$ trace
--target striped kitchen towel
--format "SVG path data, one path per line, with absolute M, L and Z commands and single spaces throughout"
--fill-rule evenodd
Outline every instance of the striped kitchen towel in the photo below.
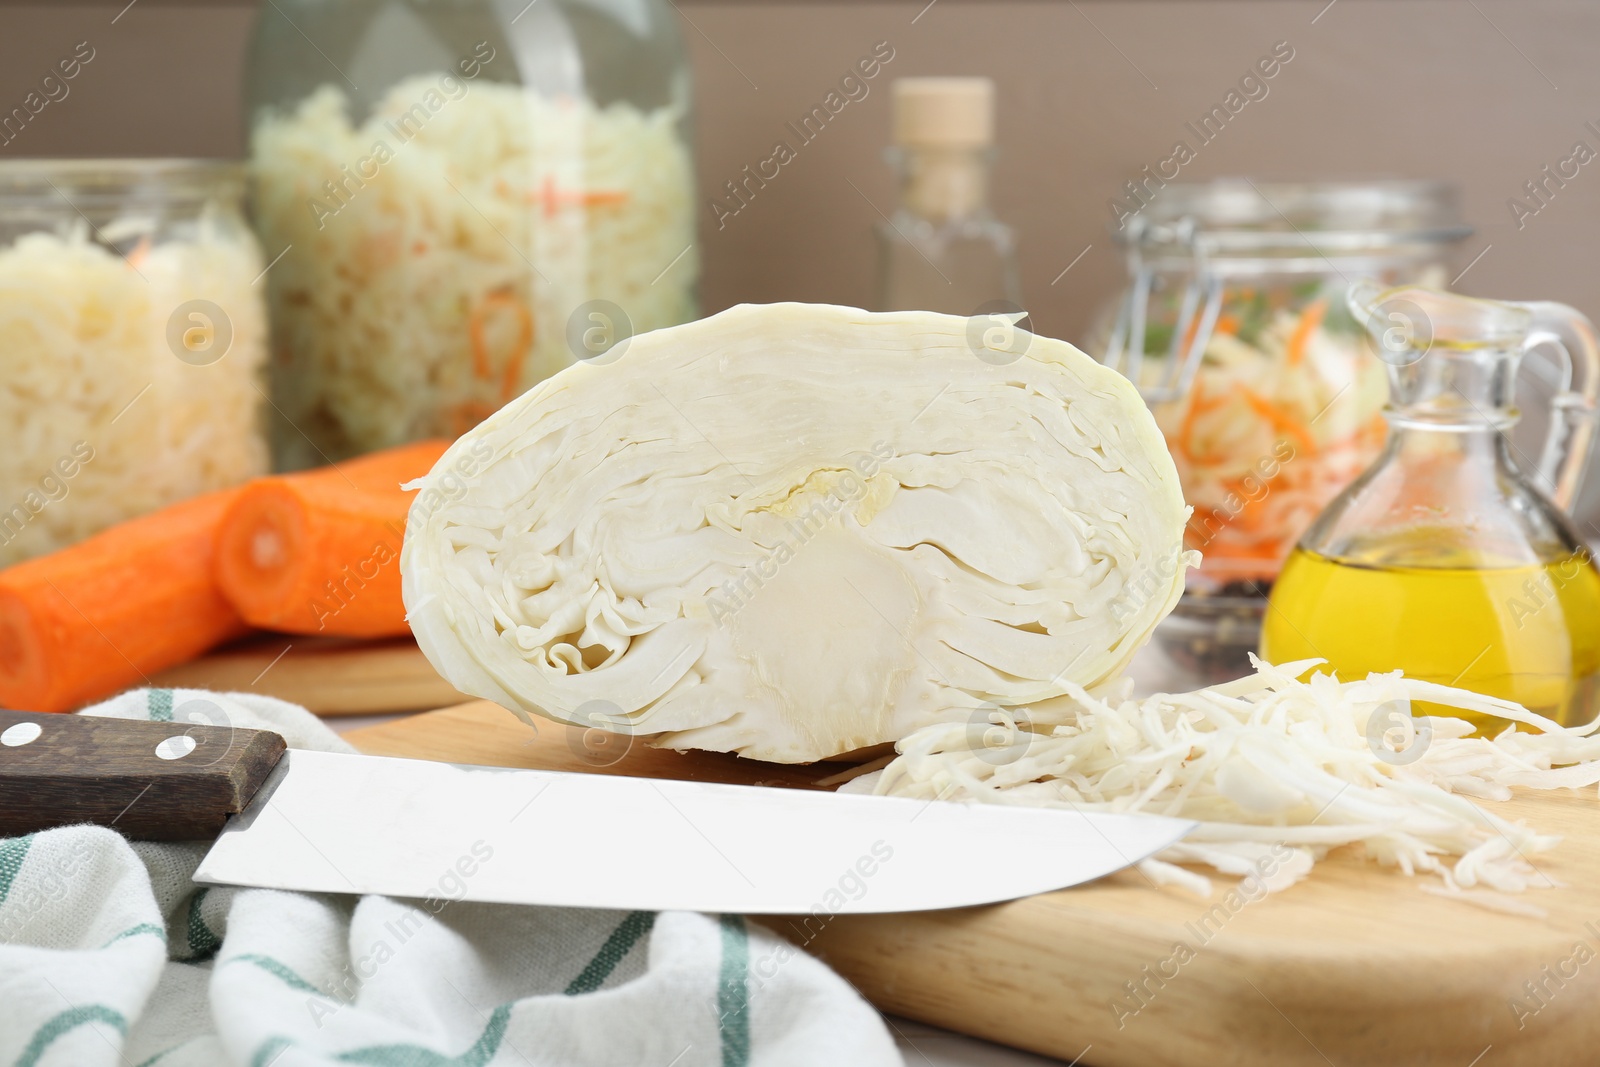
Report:
M 196 887 L 191 880 L 206 845 L 130 843 L 109 829 L 73 827 L 0 841 L 0 1063 L 29 1067 L 293 1067 L 312 1064 L 362 1064 L 377 1067 L 583 1067 L 781 1067 L 902 1065 L 882 1020 L 843 980 L 775 935 L 736 916 L 540 908 L 458 902 L 450 877 L 425 901 Z M 150 689 L 126 694 L 83 713 L 275 729 L 295 747 L 350 751 L 330 730 L 301 708 L 261 696 Z M 488 857 L 464 855 L 464 870 Z

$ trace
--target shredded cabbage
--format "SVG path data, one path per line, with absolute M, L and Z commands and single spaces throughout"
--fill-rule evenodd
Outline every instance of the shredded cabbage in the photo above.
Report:
M 266 356 L 265 312 L 260 292 L 251 285 L 264 266 L 248 231 L 205 210 L 197 221 L 157 234 L 155 219 L 129 216 L 100 227 L 106 240 L 145 237 L 127 259 L 92 239 L 82 219 L 60 232 L 27 233 L 0 250 L 0 420 L 8 450 L 0 472 L 0 566 L 65 547 L 121 521 L 201 493 L 229 486 L 265 472 L 267 459 L 257 411 L 262 399 L 256 380 Z M 222 359 L 204 366 L 180 361 L 168 342 L 168 320 L 183 303 L 205 299 L 223 309 L 232 329 L 232 343 Z
M 274 397 L 290 423 L 275 442 L 281 464 L 298 468 L 427 436 L 457 436 L 536 382 L 575 361 L 568 339 L 569 318 L 583 302 L 600 297 L 623 308 L 637 333 L 694 318 L 693 182 L 691 160 L 676 128 L 682 114 L 671 106 L 646 113 L 621 102 L 602 108 L 571 98 L 550 99 L 509 83 L 472 82 L 458 99 L 443 98 L 435 75 L 411 78 L 394 86 L 363 123 L 352 124 L 348 97 L 335 85 L 321 87 L 288 113 L 265 113 L 252 134 L 257 216 L 266 255 L 285 254 L 269 275 L 276 349 Z M 438 109 L 405 140 L 399 124 L 425 98 Z
M 1483 904 L 1498 894 L 1551 883 L 1531 861 L 1560 840 L 1500 817 L 1469 799 L 1509 800 L 1512 787 L 1573 788 L 1600 783 L 1600 721 L 1569 729 L 1508 701 L 1388 673 L 1346 683 L 1320 671 L 1300 680 L 1320 659 L 1275 666 L 1256 659 L 1256 674 L 1195 692 L 1109 702 L 1081 690 L 994 718 L 987 724 L 944 723 L 921 728 L 898 743 L 899 756 L 881 771 L 850 783 L 850 790 L 903 796 L 1073 808 L 1093 812 L 1143 812 L 1199 820 L 1199 826 L 1183 841 L 1143 866 L 1152 879 L 1209 893 L 1209 882 L 1176 863 L 1197 863 L 1242 876 L 1275 845 L 1292 847 L 1295 855 L 1263 882 L 1268 890 L 1282 889 L 1302 877 L 1333 847 L 1358 843 L 1380 864 L 1439 876 L 1443 890 Z M 1535 730 L 1509 728 L 1494 739 L 1472 737 L 1474 724 L 1452 717 L 1427 717 L 1432 738 L 1415 737 L 1422 750 L 1369 740 L 1369 716 L 1422 701 L 1500 717 Z

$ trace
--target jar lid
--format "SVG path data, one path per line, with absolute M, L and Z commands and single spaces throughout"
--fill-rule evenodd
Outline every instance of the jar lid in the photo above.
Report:
M 907 147 L 978 148 L 990 145 L 993 137 L 994 83 L 987 77 L 909 77 L 895 79 L 892 85 L 893 107 L 893 140 L 896 145 Z
M 1473 231 L 1461 221 L 1456 186 L 1442 181 L 1400 180 L 1316 182 L 1258 182 L 1245 178 L 1230 178 L 1201 183 L 1169 183 L 1150 192 L 1148 202 L 1114 234 L 1117 240 L 1159 254 L 1164 251 L 1188 255 L 1195 246 L 1212 255 L 1303 253 L 1309 248 L 1320 254 L 1347 254 L 1410 246 L 1437 246 L 1460 240 Z
M 123 204 L 133 200 L 173 200 L 242 194 L 246 175 L 245 164 L 229 160 L 165 158 L 63 159 L 24 158 L 0 160 L 0 204 L 29 203 L 44 197 L 59 201 L 63 195 L 75 204 Z

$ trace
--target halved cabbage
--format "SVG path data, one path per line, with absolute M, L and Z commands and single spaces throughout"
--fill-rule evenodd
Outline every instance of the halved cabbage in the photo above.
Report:
M 805 762 L 872 747 L 941 720 L 988 722 L 989 711 L 1062 696 L 1071 682 L 1093 690 L 1115 679 L 1183 588 L 1185 508 L 1173 463 L 1152 418 L 1130 383 L 1065 343 L 1011 330 L 1009 323 L 918 312 L 875 314 L 823 304 L 743 305 L 698 322 L 640 335 L 609 365 L 576 365 L 541 383 L 459 440 L 420 484 L 402 556 L 405 604 L 421 649 L 452 685 L 520 712 L 643 735 L 661 747 L 723 750 L 780 762 Z

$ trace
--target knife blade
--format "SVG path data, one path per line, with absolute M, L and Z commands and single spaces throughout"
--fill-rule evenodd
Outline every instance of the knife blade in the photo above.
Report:
M 193 879 L 198 883 L 431 899 L 623 909 L 772 914 L 903 912 L 993 903 L 1080 884 L 1135 863 L 1180 839 L 1194 825 L 1184 820 L 588 774 L 465 766 L 420 760 L 295 750 L 263 763 L 263 732 L 97 719 L 95 743 L 76 742 L 79 759 L 114 743 L 119 789 L 103 788 L 106 812 L 143 782 L 145 791 L 114 820 L 125 826 L 141 806 L 175 815 L 174 795 L 185 759 L 199 752 L 193 771 L 240 787 L 210 790 L 234 809 Z M 19 808 L 39 807 L 25 798 L 12 748 L 0 748 L 0 834 L 18 831 Z M 205 736 L 189 755 L 163 759 L 154 749 L 196 732 Z M 65 734 L 69 716 L 22 716 Z M 157 767 L 136 767 L 139 750 Z M 79 782 L 93 775 L 93 765 L 78 769 Z M 72 771 L 57 767 L 57 782 Z

